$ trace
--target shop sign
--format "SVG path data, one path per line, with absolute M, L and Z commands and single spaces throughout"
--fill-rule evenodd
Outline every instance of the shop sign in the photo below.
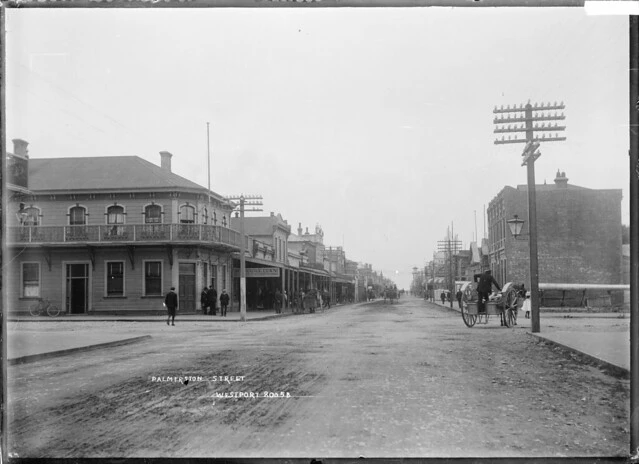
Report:
M 272 277 L 280 277 L 280 268 L 275 268 L 268 267 L 266 268 L 245 268 L 247 278 Z M 234 268 L 233 277 L 240 277 L 240 268 Z

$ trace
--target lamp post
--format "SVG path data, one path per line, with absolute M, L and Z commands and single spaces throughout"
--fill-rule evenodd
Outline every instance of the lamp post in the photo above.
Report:
M 557 114 L 557 110 L 565 110 L 563 102 L 533 104 L 529 102 L 524 106 L 524 104 L 497 108 L 493 109 L 495 129 L 493 133 L 515 133 L 514 137 L 510 135 L 494 140 L 495 144 L 525 143 L 525 147 L 522 153 L 522 166 L 527 165 L 527 179 L 528 207 L 530 238 L 529 242 L 531 309 L 531 330 L 534 334 L 540 331 L 539 308 L 539 285 L 536 201 L 534 162 L 541 155 L 537 150 L 541 142 L 556 141 L 565 141 L 566 137 L 560 137 L 558 133 L 564 131 L 565 127 L 552 122 L 566 119 L 563 114 Z M 517 134 L 521 132 L 525 133 L 525 138 L 519 138 Z M 549 132 L 555 132 L 554 136 Z
M 507 221 L 506 221 L 509 226 L 511 233 L 515 239 L 521 235 L 521 231 L 523 227 L 524 221 L 524 220 L 519 219 L 518 215 L 515 214 L 513 218 Z

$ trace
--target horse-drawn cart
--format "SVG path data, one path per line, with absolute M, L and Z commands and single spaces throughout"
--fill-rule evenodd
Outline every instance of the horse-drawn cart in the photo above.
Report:
M 303 308 L 308 309 L 310 313 L 314 313 L 316 308 L 318 307 L 318 299 L 317 290 L 311 289 L 304 295 L 303 302 Z
M 509 327 L 517 324 L 517 313 L 523 304 L 526 295 L 521 295 L 521 289 L 516 285 L 510 282 L 505 285 L 495 298 L 484 303 L 485 307 L 485 312 L 479 312 L 478 307 L 478 294 L 476 290 L 476 283 L 471 282 L 467 282 L 461 287 L 462 295 L 462 299 L 461 312 L 464 323 L 469 327 L 473 327 L 476 323 L 484 324 L 488 323 L 489 316 L 494 315 L 499 315 L 502 325 Z
M 386 287 L 383 292 L 384 304 L 388 298 L 389 299 L 391 304 L 394 304 L 394 300 L 398 299 L 398 293 L 396 288 L 394 287 Z

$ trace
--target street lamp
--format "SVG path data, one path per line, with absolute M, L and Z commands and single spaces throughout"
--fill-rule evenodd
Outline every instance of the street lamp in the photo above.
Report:
M 519 219 L 518 215 L 515 214 L 513 219 L 506 221 L 515 240 L 521 235 L 522 227 L 523 229 L 524 220 L 520 219 Z

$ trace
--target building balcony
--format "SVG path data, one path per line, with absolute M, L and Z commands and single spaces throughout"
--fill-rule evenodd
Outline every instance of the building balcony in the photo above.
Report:
M 84 225 L 62 226 L 33 226 L 7 227 L 7 245 L 55 245 L 96 244 L 111 245 L 120 243 L 125 244 L 177 244 L 184 243 L 203 244 L 219 244 L 236 248 L 240 247 L 240 232 L 220 226 L 199 224 L 124 224 L 120 225 Z M 245 245 L 248 246 L 248 237 L 245 237 Z

